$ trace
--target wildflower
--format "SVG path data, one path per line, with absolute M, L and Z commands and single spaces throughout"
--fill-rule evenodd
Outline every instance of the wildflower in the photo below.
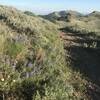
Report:
M 16 82 L 16 80 L 13 80 L 13 82 Z
M 10 78 L 9 74 L 8 77 L 9 78 Z
M 4 78 L 2 78 L 1 81 L 4 81 Z

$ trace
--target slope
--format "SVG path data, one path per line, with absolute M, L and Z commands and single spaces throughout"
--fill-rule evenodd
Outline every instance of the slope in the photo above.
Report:
M 67 75 L 69 75 L 69 71 L 68 70 L 65 66 L 65 60 L 64 55 L 63 44 L 58 35 L 59 31 L 57 30 L 57 26 L 52 23 L 41 18 L 37 16 L 35 17 L 27 15 L 20 11 L 12 7 L 0 6 L 0 41 L 1 39 L 0 46 L 0 99 L 3 100 L 37 100 L 37 99 L 41 100 L 41 99 L 45 100 L 50 99 L 54 99 L 58 100 L 58 98 L 61 99 L 73 98 L 72 94 L 73 92 L 73 88 L 67 80 Z

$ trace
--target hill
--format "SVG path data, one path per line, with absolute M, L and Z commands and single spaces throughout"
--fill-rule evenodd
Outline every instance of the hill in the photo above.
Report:
M 46 19 L 50 20 L 57 25 L 58 25 L 59 29 L 61 32 L 61 37 L 63 38 L 64 42 L 64 46 L 66 53 L 66 61 L 69 61 L 69 67 L 73 69 L 73 72 L 71 73 L 76 72 L 76 73 L 80 72 L 83 76 L 78 76 L 78 79 L 75 80 L 77 80 L 81 78 L 82 83 L 78 82 L 81 84 L 87 84 L 85 90 L 87 91 L 88 97 L 90 96 L 89 100 L 99 100 L 100 90 L 100 80 L 99 82 L 100 70 L 99 68 L 100 64 L 99 60 L 100 58 L 100 29 L 99 25 L 100 27 L 99 21 L 100 23 L 100 13 L 97 11 L 95 11 L 89 14 L 85 15 L 80 14 L 76 12 L 71 11 L 73 12 L 66 13 L 64 10 L 62 13 L 58 12 L 49 14 L 49 17 L 47 14 Z M 83 90 L 82 89 L 82 87 L 78 87 L 79 91 Z M 73 76 L 72 78 L 77 85 L 79 83 L 73 79 Z M 84 82 L 83 80 L 86 79 L 87 81 Z M 52 21 L 51 19 L 52 17 Z M 84 76 L 84 78 L 82 77 Z M 73 86 L 75 86 L 74 84 Z M 56 17 L 53 17 L 54 16 Z M 73 81 L 72 82 L 73 84 Z M 84 85 L 83 86 L 84 88 Z
M 67 17 L 69 14 L 73 16 L 74 17 L 78 17 L 82 16 L 82 14 L 75 11 L 74 11 L 68 10 L 70 11 L 66 11 L 54 12 L 47 15 L 42 16 L 42 17 L 51 21 L 60 20 L 64 21 L 65 19 L 67 22 Z
M 31 16 L 36 16 L 34 13 L 29 11 L 25 11 L 24 14 Z
M 55 12 L 51 14 L 44 16 L 38 16 L 29 11 L 23 12 L 14 8 L 5 6 L 0 6 L 0 41 L 1 39 L 0 46 L 0 100 L 95 100 L 99 100 L 99 96 L 100 90 L 99 91 L 100 84 L 99 75 L 99 63 L 100 47 L 99 36 L 100 32 L 99 27 L 99 19 L 93 15 L 93 17 L 83 15 L 77 12 L 73 11 L 67 11 Z M 66 20 L 67 17 L 67 22 Z
M 100 12 L 98 11 L 94 11 L 87 16 L 90 16 L 99 17 L 100 19 Z
M 12 7 L 0 6 L 0 41 L 1 39 L 0 46 L 0 100 L 37 100 L 44 99 L 42 100 L 53 99 L 58 99 L 56 98 L 62 99 L 66 99 L 70 97 L 71 98 L 72 98 L 73 88 L 71 84 L 67 81 L 66 83 L 67 78 L 66 75 L 69 75 L 69 70 L 66 66 L 64 55 L 63 44 L 58 34 L 60 32 L 57 30 L 57 26 L 52 23 L 37 16 L 31 16 L 27 15 L 20 11 Z
M 99 61 L 100 57 L 100 35 L 99 20 L 100 22 L 99 12 L 94 12 L 90 14 L 85 16 L 82 16 L 77 19 L 72 17 L 70 21 L 65 23 L 67 24 L 64 26 L 60 24 L 60 29 L 62 32 L 62 37 L 64 41 L 64 43 L 65 51 L 67 52 L 66 57 L 66 61 L 70 61 L 69 65 L 73 70 L 81 73 L 85 78 L 88 81 L 86 86 L 87 88 L 87 94 L 91 95 L 90 96 L 89 100 L 99 100 L 100 96 L 100 82 L 99 78 L 100 74 L 100 67 L 99 69 L 100 63 Z M 83 82 L 82 82 L 83 84 L 85 83 Z M 57 22 L 60 23 L 62 22 Z M 78 89 L 80 89 L 79 87 Z

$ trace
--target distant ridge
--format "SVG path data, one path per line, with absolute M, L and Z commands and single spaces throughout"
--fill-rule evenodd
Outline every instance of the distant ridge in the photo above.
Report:
M 61 18 L 67 17 L 68 14 L 70 14 L 74 17 L 79 17 L 84 15 L 76 11 L 69 10 L 67 11 L 68 10 L 64 11 L 54 12 L 47 15 L 42 16 L 42 17 L 47 19 L 51 21 L 54 20 L 59 19 L 57 18 L 63 17 Z

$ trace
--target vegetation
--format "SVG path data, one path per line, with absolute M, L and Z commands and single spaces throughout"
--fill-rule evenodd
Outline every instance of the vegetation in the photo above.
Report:
M 37 16 L 35 14 L 29 11 L 25 11 L 24 13 L 31 16 Z
M 51 17 L 46 16 L 37 16 L 32 13 L 28 11 L 22 12 L 12 7 L 0 6 L 0 41 L 1 39 L 0 46 L 0 100 L 84 100 L 89 100 L 94 97 L 89 95 L 88 90 L 90 83 L 94 83 L 99 86 L 99 76 L 96 83 L 95 79 L 99 75 L 99 71 L 95 70 L 94 77 L 92 77 L 93 75 L 87 73 L 82 73 L 83 69 L 83 66 L 85 66 L 91 70 L 92 68 L 88 67 L 88 64 L 93 67 L 97 68 L 99 70 L 98 66 L 100 65 L 98 61 L 99 61 L 99 56 L 100 54 L 99 49 L 100 45 L 99 38 L 99 23 L 96 22 L 100 20 L 97 18 L 97 13 L 89 16 L 84 16 L 79 13 L 71 11 L 69 12 L 71 16 L 70 21 L 67 21 L 69 17 L 66 17 L 68 13 L 63 11 L 59 13 L 57 12 L 49 15 Z M 86 40 L 97 40 L 98 45 L 92 46 Z M 78 46 L 80 47 L 77 50 L 74 48 Z M 64 33 L 64 36 L 60 36 L 61 33 Z M 82 67 L 82 69 L 76 68 L 74 67 Z M 69 42 L 71 38 L 73 42 Z M 93 61 L 92 65 L 89 61 Z M 85 62 L 86 59 L 89 63 Z M 52 20 L 51 15 L 53 15 Z M 68 41 L 68 36 L 70 38 Z M 90 81 L 90 79 L 95 81 Z M 60 21 L 59 16 L 61 19 Z M 85 40 L 85 46 L 84 42 Z M 81 62 L 84 61 L 84 63 Z M 50 19 L 48 20 L 45 19 Z M 94 52 L 92 53 L 89 52 Z
M 31 100 L 46 99 L 44 100 L 51 99 L 63 99 L 72 98 L 73 88 L 69 82 L 67 81 L 66 83 L 67 77 L 65 77 L 65 76 L 70 73 L 67 73 L 68 70 L 65 65 L 66 65 L 65 61 L 64 56 L 63 44 L 58 35 L 59 31 L 57 30 L 57 26 L 50 22 L 43 19 L 39 17 L 31 16 L 29 16 L 13 8 L 8 7 L 0 6 L 0 36 L 2 41 L 0 45 L 2 48 L 0 51 L 0 99 L 7 100 Z

